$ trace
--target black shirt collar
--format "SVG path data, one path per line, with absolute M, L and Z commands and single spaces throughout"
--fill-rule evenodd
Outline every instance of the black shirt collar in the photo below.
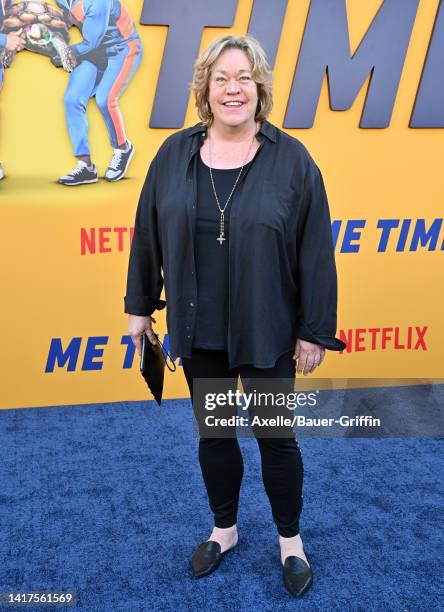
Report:
M 258 134 L 261 134 L 274 143 L 276 143 L 277 139 L 277 130 L 275 126 L 270 123 L 266 120 L 264 120 L 261 125 Z M 206 134 L 207 128 L 202 123 L 198 123 L 190 129 L 188 135 L 193 136 L 196 134 L 200 133 L 204 135 Z

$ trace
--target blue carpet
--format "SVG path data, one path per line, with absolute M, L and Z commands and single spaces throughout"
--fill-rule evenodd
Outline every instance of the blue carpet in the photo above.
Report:
M 225 558 L 218 572 L 203 580 L 193 580 L 188 563 L 196 544 L 208 537 L 212 525 L 197 459 L 197 440 L 194 436 L 189 400 L 169 400 L 160 409 L 151 402 L 11 410 L 0 411 L 0 551 L 0 591 L 75 590 L 80 600 L 76 608 L 53 607 L 97 612 L 206 609 L 215 611 L 286 610 L 361 610 L 408 611 L 444 609 L 440 594 L 443 572 L 439 522 L 442 517 L 442 483 L 443 465 L 440 439 L 331 439 L 301 438 L 305 472 L 302 536 L 315 573 L 314 587 L 300 600 L 293 600 L 282 585 L 278 538 L 261 481 L 258 449 L 254 439 L 240 439 L 245 462 L 239 517 L 240 545 Z

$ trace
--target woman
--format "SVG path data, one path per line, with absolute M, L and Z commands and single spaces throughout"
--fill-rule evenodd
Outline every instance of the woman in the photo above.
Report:
M 303 145 L 266 121 L 272 106 L 271 73 L 263 49 L 253 37 L 227 37 L 214 41 L 196 62 L 193 82 L 196 104 L 202 123 L 168 137 L 151 164 L 139 202 L 130 257 L 125 310 L 129 315 L 129 332 L 140 355 L 142 334 L 155 344 L 151 313 L 166 306 L 159 296 L 165 281 L 168 330 L 172 354 L 181 356 L 199 427 L 199 459 L 215 523 L 211 536 L 197 547 L 192 559 L 193 576 L 202 577 L 216 570 L 224 553 L 237 545 L 236 515 L 243 470 L 242 457 L 233 426 L 221 428 L 214 435 L 203 427 L 205 408 L 198 389 L 193 389 L 193 379 L 216 379 L 212 390 L 234 390 L 239 374 L 246 388 L 263 388 L 275 379 L 280 390 L 293 388 L 296 364 L 299 373 L 310 374 L 323 361 L 325 349 L 342 350 L 345 345 L 334 337 L 336 326 L 336 276 L 329 211 L 321 174 Z M 299 534 L 299 518 L 302 507 L 303 462 L 293 431 L 285 430 L 280 438 L 256 428 L 254 432 L 260 449 L 263 479 L 279 534 L 284 583 L 293 596 L 301 596 L 312 583 L 312 571 Z

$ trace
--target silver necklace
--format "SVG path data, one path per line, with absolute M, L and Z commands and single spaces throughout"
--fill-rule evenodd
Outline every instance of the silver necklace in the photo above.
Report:
M 221 246 L 226 239 L 224 235 L 224 214 L 234 192 L 240 178 L 243 169 L 246 163 L 250 153 L 251 148 L 253 144 L 256 134 L 256 124 L 255 127 L 255 131 L 251 142 L 250 143 L 244 163 L 240 169 L 231 191 L 226 201 L 225 205 L 221 207 L 217 193 L 215 187 L 212 171 L 211 141 L 209 138 L 209 162 L 210 160 L 209 169 L 210 177 L 213 191 L 220 214 L 220 231 L 217 240 Z

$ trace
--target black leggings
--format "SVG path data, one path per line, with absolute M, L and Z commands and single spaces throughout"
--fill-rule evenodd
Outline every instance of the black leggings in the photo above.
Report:
M 303 463 L 301 453 L 293 432 L 285 437 L 259 437 L 253 427 L 261 456 L 262 474 L 265 490 L 269 499 L 273 517 L 280 535 L 284 537 L 293 537 L 299 533 L 299 519 L 302 508 Z M 243 475 L 243 461 L 237 437 L 205 437 L 201 436 L 199 442 L 199 461 L 216 527 L 226 528 L 236 524 L 240 488 Z M 202 414 L 202 402 L 197 402 L 193 392 L 193 379 L 202 378 L 226 379 L 225 389 L 235 389 L 239 374 L 245 390 L 249 379 L 286 379 L 286 392 L 294 390 L 288 386 L 295 378 L 295 365 L 292 351 L 281 356 L 273 368 L 262 369 L 247 365 L 229 370 L 227 351 L 193 349 L 192 357 L 183 359 L 183 368 L 190 391 L 196 421 Z M 221 391 L 219 380 L 217 390 Z

